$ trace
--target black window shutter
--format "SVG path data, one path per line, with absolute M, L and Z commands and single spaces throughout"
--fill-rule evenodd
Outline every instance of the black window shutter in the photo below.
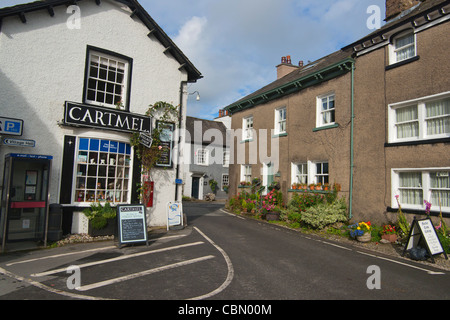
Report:
M 61 174 L 60 200 L 60 204 L 71 204 L 72 189 L 73 177 L 74 164 L 76 140 L 76 136 L 65 136 L 64 141 L 63 160 Z

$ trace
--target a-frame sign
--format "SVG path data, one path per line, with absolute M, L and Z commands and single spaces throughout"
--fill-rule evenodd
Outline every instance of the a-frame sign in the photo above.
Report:
M 427 251 L 433 263 L 435 262 L 433 257 L 440 254 L 444 254 L 445 258 L 448 259 L 447 255 L 439 239 L 436 231 L 434 227 L 430 218 L 418 220 L 414 217 L 410 230 L 407 243 L 404 249 L 402 256 L 404 256 L 407 250 L 417 247 L 420 242 L 424 243 Z

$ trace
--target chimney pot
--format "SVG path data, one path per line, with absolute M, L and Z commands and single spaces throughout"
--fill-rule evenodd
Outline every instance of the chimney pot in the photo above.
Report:
M 299 61 L 299 67 L 303 67 L 304 66 L 304 62 L 303 61 Z

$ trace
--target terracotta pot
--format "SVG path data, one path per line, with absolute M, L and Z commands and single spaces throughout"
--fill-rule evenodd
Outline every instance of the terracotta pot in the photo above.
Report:
M 388 240 L 388 241 L 392 242 L 392 243 L 397 241 L 398 236 L 395 234 L 383 234 L 382 237 L 382 239 Z

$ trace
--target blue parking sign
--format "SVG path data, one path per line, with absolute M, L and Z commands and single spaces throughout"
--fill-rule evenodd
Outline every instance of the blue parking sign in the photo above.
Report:
M 17 136 L 21 136 L 23 132 L 23 120 L 10 118 L 0 117 L 0 134 L 13 135 Z

